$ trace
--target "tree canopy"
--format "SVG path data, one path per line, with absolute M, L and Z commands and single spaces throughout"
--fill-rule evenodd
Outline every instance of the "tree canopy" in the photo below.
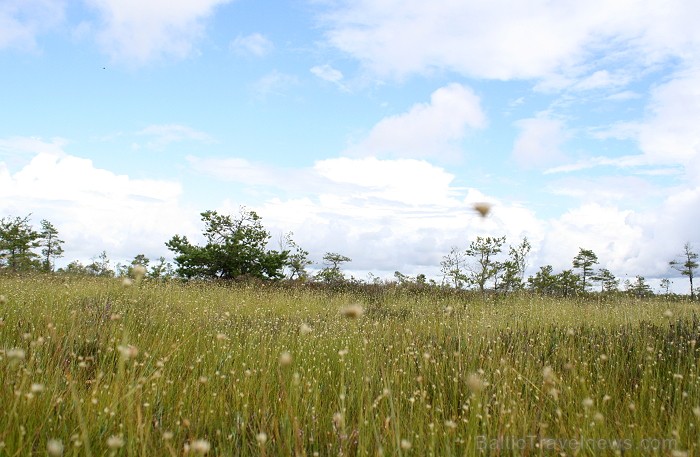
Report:
M 263 279 L 281 279 L 284 275 L 283 270 L 287 263 L 289 251 L 268 250 L 267 245 L 271 236 L 263 226 L 260 217 L 255 212 L 241 208 L 238 216 L 222 215 L 215 211 L 206 211 L 201 214 L 201 219 L 205 226 L 203 233 L 206 243 L 202 246 L 192 244 L 186 236 L 176 235 L 165 244 L 174 253 L 177 273 L 185 278 L 219 279 L 233 279 L 247 277 Z

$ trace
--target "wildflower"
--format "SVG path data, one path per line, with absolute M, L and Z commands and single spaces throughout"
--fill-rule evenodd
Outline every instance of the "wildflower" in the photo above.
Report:
M 357 304 L 353 304 L 345 307 L 340 310 L 340 312 L 343 317 L 350 318 L 355 319 L 353 318 L 358 318 L 362 315 L 364 311 L 361 305 Z
M 545 366 L 543 370 L 543 379 L 546 385 L 547 384 L 552 384 L 554 383 L 556 379 L 554 375 L 553 369 L 549 366 Z
M 268 438 L 266 433 L 265 432 L 261 432 L 256 435 L 256 440 L 260 445 L 264 445 L 266 442 Z
M 292 362 L 293 359 L 291 354 L 287 351 L 283 351 L 285 352 L 282 352 L 279 358 L 279 362 L 280 366 L 289 366 Z
M 47 452 L 50 457 L 59 457 L 63 455 L 64 447 L 61 441 L 56 439 L 50 439 L 47 443 Z
M 43 391 L 44 389 L 44 385 L 39 383 L 33 383 L 30 388 L 30 391 L 33 393 L 39 393 Z
M 669 319 L 673 317 L 673 312 L 669 309 L 667 309 L 664 313 L 664 317 L 668 318 Z
M 135 358 L 138 354 L 138 350 L 135 346 L 131 345 L 124 346 L 120 345 L 117 348 L 121 355 L 124 360 L 128 360 L 131 358 Z
M 11 349 L 6 352 L 6 356 L 10 359 L 23 360 L 25 357 L 25 352 L 23 349 L 19 348 L 15 348 Z
M 344 428 L 345 422 L 343 414 L 339 412 L 336 412 L 333 416 L 333 422 L 336 428 L 336 429 L 340 429 Z
M 409 450 L 412 446 L 411 442 L 405 439 L 402 439 L 400 442 L 400 446 L 402 450 Z
M 589 396 L 582 401 L 582 405 L 587 409 L 593 406 L 594 405 L 594 401 Z
M 446 420 L 445 423 L 445 427 L 449 429 L 453 430 L 457 428 L 457 424 L 452 420 Z
M 109 449 L 115 450 L 120 448 L 124 446 L 124 441 L 122 437 L 113 435 L 107 439 L 107 445 Z
M 479 393 L 484 390 L 485 384 L 481 377 L 475 373 L 471 373 L 467 378 L 466 384 L 473 393 Z
M 133 267 L 132 271 L 132 275 L 133 275 L 135 280 L 138 281 L 142 280 L 146 273 L 146 267 L 142 265 L 137 265 Z
M 201 439 L 200 440 L 196 440 L 191 443 L 190 449 L 196 453 L 199 454 L 203 454 L 201 455 L 207 454 L 210 450 L 211 447 L 209 442 L 205 440 Z
M 300 327 L 300 334 L 305 335 L 311 333 L 312 329 L 308 324 L 304 323 L 302 323 Z

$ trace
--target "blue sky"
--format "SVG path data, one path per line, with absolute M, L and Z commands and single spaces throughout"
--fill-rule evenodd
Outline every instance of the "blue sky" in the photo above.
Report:
M 241 204 L 257 211 L 276 237 L 289 230 L 316 262 L 329 250 L 352 257 L 348 269 L 357 275 L 402 273 L 438 275 L 440 259 L 454 246 L 465 247 L 478 235 L 505 235 L 515 244 L 525 235 L 533 242 L 532 267 L 548 264 L 567 269 L 579 247 L 594 249 L 603 265 L 621 277 L 661 278 L 670 275 L 667 265 L 687 240 L 700 247 L 700 34 L 693 19 L 700 17 L 700 4 L 692 0 L 647 1 L 510 1 L 324 0 L 261 2 L 249 0 L 5 0 L 0 5 L 0 213 L 51 219 L 66 240 L 66 260 L 89 260 L 104 249 L 115 262 L 142 253 L 152 257 L 169 254 L 163 245 L 175 232 L 197 238 L 200 212 L 209 209 L 235 213 Z M 495 205 L 488 219 L 479 219 L 470 207 L 480 200 Z

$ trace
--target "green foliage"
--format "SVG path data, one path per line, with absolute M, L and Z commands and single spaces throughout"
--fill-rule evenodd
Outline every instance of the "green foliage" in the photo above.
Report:
M 592 279 L 593 271 L 593 266 L 599 262 L 596 254 L 592 250 L 580 248 L 579 253 L 573 258 L 573 267 L 581 270 L 581 289 L 583 292 L 587 291 L 589 284 L 589 280 Z
M 39 260 L 39 255 L 32 251 L 41 245 L 41 234 L 33 229 L 29 222 L 30 215 L 23 217 L 3 217 L 0 221 L 0 267 L 9 269 L 15 272 L 31 270 L 39 268 L 41 264 Z
M 316 274 L 316 280 L 326 283 L 340 283 L 345 281 L 345 277 L 340 268 L 342 264 L 353 261 L 349 257 L 333 252 L 328 252 L 324 255 L 323 259 L 325 267 Z
M 646 282 L 645 278 L 641 276 L 637 275 L 634 282 L 627 280 L 625 282 L 625 289 L 627 293 L 634 296 L 638 298 L 642 298 L 652 296 L 653 292 L 650 286 Z
M 502 275 L 500 279 L 500 290 L 506 293 L 519 290 L 524 287 L 524 276 L 527 265 L 527 257 L 531 249 L 531 245 L 525 236 L 518 246 L 509 246 L 509 258 L 502 263 Z
M 40 246 L 42 247 L 43 265 L 43 269 L 46 271 L 53 271 L 55 259 L 63 256 L 64 251 L 62 245 L 65 242 L 58 237 L 58 230 L 48 221 L 44 219 L 40 222 L 41 226 L 40 239 L 41 239 Z
M 695 295 L 693 280 L 695 276 L 695 271 L 698 267 L 698 253 L 693 251 L 691 244 L 689 242 L 685 243 L 683 252 L 678 259 L 673 260 L 668 263 L 672 268 L 678 271 L 684 276 L 688 276 L 690 283 L 690 290 L 691 298 L 694 299 Z
M 469 270 L 467 277 L 467 281 L 471 284 L 476 285 L 481 293 L 484 294 L 487 282 L 496 277 L 500 267 L 499 263 L 494 260 L 494 257 L 500 253 L 505 242 L 505 236 L 499 237 L 485 237 L 477 236 L 476 240 L 470 243 L 470 246 L 465 250 L 465 255 L 475 259 L 475 264 Z
M 455 289 L 461 289 L 467 281 L 467 277 L 465 273 L 466 263 L 466 256 L 460 251 L 458 247 L 453 246 L 449 254 L 443 257 L 441 264 L 441 271 L 443 275 L 443 283 L 450 281 Z
M 607 269 L 600 269 L 596 275 L 592 276 L 590 280 L 600 282 L 601 286 L 601 292 L 606 293 L 612 293 L 618 291 L 620 282 L 620 280 L 615 277 L 612 272 Z
M 242 208 L 237 218 L 233 218 L 229 215 L 221 215 L 214 211 L 206 211 L 200 214 L 205 225 L 203 234 L 207 243 L 203 246 L 193 245 L 185 236 L 176 235 L 165 244 L 174 254 L 178 274 L 186 278 L 217 279 L 233 279 L 245 277 L 264 279 L 279 279 L 284 276 L 283 269 L 287 264 L 289 251 L 285 250 L 279 251 L 266 249 L 271 234 L 263 227 L 260 217 L 254 212 Z

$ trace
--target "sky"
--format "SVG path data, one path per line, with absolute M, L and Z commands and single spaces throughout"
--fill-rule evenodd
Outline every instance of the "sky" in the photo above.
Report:
M 700 35 L 700 3 L 695 0 L 529 0 L 516 3 L 508 0 L 278 0 L 0 0 L 0 215 L 52 221 L 65 243 L 64 263 L 76 259 L 87 263 L 105 249 L 113 264 L 139 255 L 172 257 L 164 243 L 177 233 L 201 241 L 200 213 L 208 209 L 235 215 L 242 206 L 257 212 L 276 243 L 288 231 L 319 268 L 324 252 L 337 252 L 353 259 L 344 268 L 357 277 L 425 274 L 438 279 L 441 259 L 455 246 L 463 250 L 478 236 L 505 236 L 513 246 L 526 236 L 532 244 L 528 274 L 549 263 L 557 270 L 567 269 L 580 248 L 593 249 L 603 266 L 621 278 L 671 278 L 681 292 L 688 282 L 667 267 L 688 241 L 700 249 Z M 483 220 L 473 210 L 474 202 L 491 202 L 494 210 Z

